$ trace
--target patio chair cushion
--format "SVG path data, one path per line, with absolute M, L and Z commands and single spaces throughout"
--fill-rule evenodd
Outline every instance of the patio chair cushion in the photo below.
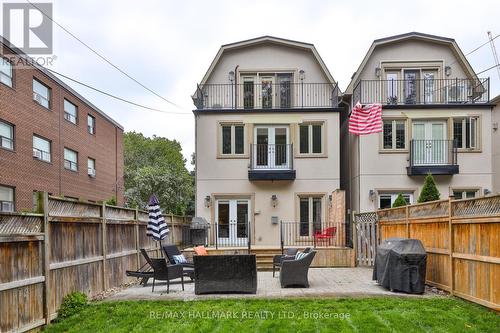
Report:
M 174 255 L 173 258 L 175 262 L 175 264 L 180 264 L 187 263 L 187 259 L 185 258 L 183 254 L 179 254 L 181 255 Z
M 299 251 L 298 251 L 295 256 L 295 260 L 299 260 L 305 257 L 308 253 L 303 252 Z
M 198 247 L 194 247 L 194 252 L 197 254 L 195 255 L 200 255 L 204 256 L 209 254 L 208 253 L 205 247 L 203 246 L 196 246 Z

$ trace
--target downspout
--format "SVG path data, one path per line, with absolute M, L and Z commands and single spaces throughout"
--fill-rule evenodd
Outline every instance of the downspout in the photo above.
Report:
M 238 105 L 237 96 L 237 80 L 238 74 L 237 76 L 237 71 L 239 67 L 237 64 L 234 70 L 235 75 L 234 76 L 234 99 L 235 97 L 234 104 L 236 110 L 237 108 L 237 103 Z

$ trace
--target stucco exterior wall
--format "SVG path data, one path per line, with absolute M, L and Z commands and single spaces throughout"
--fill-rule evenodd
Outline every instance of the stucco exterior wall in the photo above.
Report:
M 214 210 L 215 200 L 219 197 L 247 197 L 251 199 L 252 225 L 252 242 L 257 245 L 279 245 L 279 224 L 271 224 L 271 216 L 277 216 L 279 220 L 291 222 L 298 221 L 298 210 L 297 195 L 307 193 L 323 195 L 323 220 L 327 221 L 329 204 L 327 195 L 340 187 L 339 136 L 339 112 L 309 112 L 288 114 L 273 112 L 256 116 L 247 114 L 202 114 L 197 117 L 197 150 L 196 215 L 203 217 L 212 223 L 214 222 Z M 292 143 L 296 147 L 296 140 L 297 124 L 303 121 L 320 120 L 325 121 L 326 127 L 325 136 L 327 157 L 304 158 L 295 157 L 293 162 L 297 178 L 293 181 L 248 181 L 248 174 L 249 158 L 217 158 L 217 146 L 219 122 L 236 121 L 244 123 L 247 136 L 245 144 L 249 145 L 252 136 L 248 134 L 255 123 L 263 124 L 267 122 L 269 124 L 289 124 Z M 271 206 L 271 197 L 274 193 L 279 200 L 275 208 Z M 211 197 L 211 207 L 205 207 L 204 199 L 207 195 Z M 279 116 L 283 117 L 280 123 L 275 122 Z

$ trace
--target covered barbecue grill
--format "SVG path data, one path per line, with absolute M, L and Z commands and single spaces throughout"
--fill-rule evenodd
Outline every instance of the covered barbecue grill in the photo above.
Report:
M 206 219 L 202 217 L 193 217 L 189 230 L 190 243 L 193 245 L 207 245 L 208 241 L 208 229 L 210 225 Z
M 384 241 L 378 246 L 373 273 L 373 280 L 376 280 L 383 287 L 391 290 L 417 294 L 423 293 L 425 288 L 426 264 L 427 255 L 424 247 L 420 240 L 415 239 L 391 238 Z

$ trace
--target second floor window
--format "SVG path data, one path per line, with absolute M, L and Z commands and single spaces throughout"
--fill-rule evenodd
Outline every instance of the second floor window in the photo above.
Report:
M 40 160 L 47 162 L 51 162 L 51 143 L 50 141 L 38 136 L 34 135 L 33 136 L 33 157 Z
M 304 124 L 299 126 L 299 140 L 300 154 L 319 154 L 323 153 L 323 124 Z
M 10 187 L 4 186 L 0 186 L 0 212 L 13 212 L 14 210 L 14 189 Z
M 14 148 L 14 127 L 8 123 L 1 121 L 0 122 L 0 147 L 11 150 L 15 149 Z
M 95 134 L 95 130 L 96 122 L 95 117 L 94 117 L 89 114 L 87 118 L 87 129 L 89 134 Z
M 50 90 L 47 86 L 35 79 L 33 79 L 33 99 L 39 104 L 45 107 L 46 108 L 50 108 Z
M 74 124 L 78 123 L 77 122 L 77 106 L 66 99 L 64 99 L 64 118 L 70 122 Z
M 244 154 L 244 125 L 235 124 L 222 124 L 221 127 L 221 142 L 222 146 L 221 153 L 223 155 L 239 155 Z
M 66 148 L 64 148 L 64 167 L 69 170 L 73 171 L 77 171 L 78 169 L 78 154 L 76 151 Z
M 96 164 L 95 159 L 89 158 L 88 159 L 88 175 L 93 178 L 96 176 Z
M 459 149 L 479 149 L 478 140 L 478 117 L 465 117 L 463 118 L 457 118 L 453 119 L 453 138 L 456 144 Z
M 382 137 L 384 150 L 402 150 L 406 149 L 406 120 L 383 120 L 383 133 Z
M 0 82 L 10 87 L 12 87 L 13 75 L 13 70 L 12 65 L 7 59 L 3 58 L 1 58 L 0 63 Z

